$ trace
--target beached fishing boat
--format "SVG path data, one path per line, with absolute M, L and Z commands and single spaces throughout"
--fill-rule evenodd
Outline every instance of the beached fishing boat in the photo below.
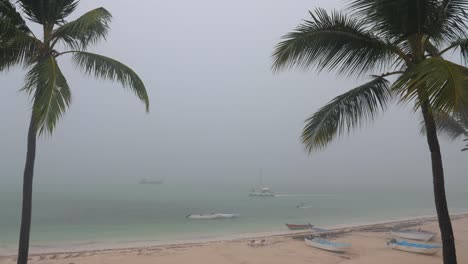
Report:
M 190 214 L 186 216 L 186 218 L 191 219 L 231 219 L 239 217 L 239 214 L 234 214 L 216 213 L 213 213 L 209 214 Z
M 305 224 L 292 224 L 286 223 L 286 227 L 287 225 L 288 229 L 293 230 L 303 230 L 312 229 L 313 227 L 313 225 L 309 223 Z
M 405 241 L 398 241 L 395 239 L 393 239 L 389 241 L 388 240 L 387 245 L 393 249 L 398 250 L 415 253 L 422 254 L 431 255 L 435 254 L 439 251 L 441 247 L 440 245 L 426 244 L 413 243 Z
M 435 235 L 435 233 L 424 231 L 404 230 L 394 230 L 390 232 L 391 236 L 401 238 L 415 240 L 425 241 L 429 241 L 433 239 Z
M 329 251 L 336 252 L 344 252 L 348 250 L 351 246 L 351 244 L 334 242 L 319 238 L 310 239 L 306 238 L 305 239 L 305 243 L 310 246 L 313 247 Z

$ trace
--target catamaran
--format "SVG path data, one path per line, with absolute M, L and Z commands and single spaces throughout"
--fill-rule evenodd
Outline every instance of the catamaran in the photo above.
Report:
M 268 187 L 265 187 L 263 183 L 263 173 L 261 169 L 260 171 L 260 189 L 253 188 L 249 194 L 249 196 L 266 197 L 273 197 L 277 195 Z

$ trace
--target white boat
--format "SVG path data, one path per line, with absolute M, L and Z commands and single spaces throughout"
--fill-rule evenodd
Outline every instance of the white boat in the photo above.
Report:
M 212 213 L 210 214 L 190 214 L 186 216 L 186 218 L 191 219 L 231 219 L 236 218 L 240 216 L 239 214 L 234 214 L 216 213 Z
M 274 197 L 275 195 L 275 194 L 271 189 L 267 187 L 264 187 L 259 190 L 252 189 L 252 190 L 249 194 L 249 196 L 253 196 L 270 197 Z
M 313 247 L 329 251 L 336 252 L 344 252 L 348 250 L 351 246 L 351 244 L 334 242 L 319 238 L 310 239 L 306 238 L 305 239 L 305 243 L 310 246 Z
M 394 230 L 390 232 L 391 236 L 401 238 L 424 241 L 429 241 L 433 239 L 435 235 L 435 233 L 423 231 L 405 230 Z
M 398 250 L 415 253 L 422 254 L 431 255 L 435 254 L 439 251 L 441 247 L 440 245 L 426 244 L 412 243 L 405 241 L 398 241 L 395 239 L 393 239 L 388 242 L 387 241 L 387 245 L 393 249 Z
M 260 186 L 262 186 L 258 190 L 254 188 L 252 190 L 249 194 L 249 196 L 266 197 L 274 197 L 275 195 L 275 194 L 269 187 L 265 187 L 263 183 L 263 172 L 264 171 L 260 170 Z

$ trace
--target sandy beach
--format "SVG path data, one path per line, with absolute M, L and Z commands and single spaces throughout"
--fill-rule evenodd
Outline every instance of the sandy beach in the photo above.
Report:
M 30 263 L 56 264 L 131 263 L 135 264 L 164 263 L 217 263 L 221 264 L 278 263 L 321 263 L 325 264 L 344 263 L 419 263 L 430 264 L 441 263 L 441 252 L 435 255 L 429 256 L 393 250 L 387 247 L 385 243 L 390 228 L 397 227 L 420 228 L 438 233 L 438 226 L 434 218 L 422 218 L 416 219 L 383 223 L 378 223 L 349 227 L 334 228 L 329 234 L 330 240 L 351 243 L 353 248 L 347 253 L 339 254 L 308 247 L 299 237 L 305 233 L 286 234 L 252 238 L 245 238 L 232 240 L 165 245 L 119 249 L 97 250 L 74 252 L 50 253 L 31 255 Z M 452 218 L 456 237 L 458 259 L 460 263 L 468 263 L 468 215 L 460 215 Z M 0 260 L 0 264 L 6 264 L 15 263 L 16 256 L 2 256 Z M 250 245 L 252 240 L 265 240 L 264 245 L 256 246 Z M 430 243 L 441 243 L 439 235 Z

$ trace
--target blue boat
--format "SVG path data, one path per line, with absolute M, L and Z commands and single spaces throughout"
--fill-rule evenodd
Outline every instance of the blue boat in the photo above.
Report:
M 436 254 L 440 249 L 441 247 L 440 245 L 430 244 L 424 244 L 408 242 L 403 240 L 401 241 L 395 240 L 397 239 L 393 239 L 387 242 L 388 247 L 389 245 L 392 249 L 416 253 L 430 255 Z

